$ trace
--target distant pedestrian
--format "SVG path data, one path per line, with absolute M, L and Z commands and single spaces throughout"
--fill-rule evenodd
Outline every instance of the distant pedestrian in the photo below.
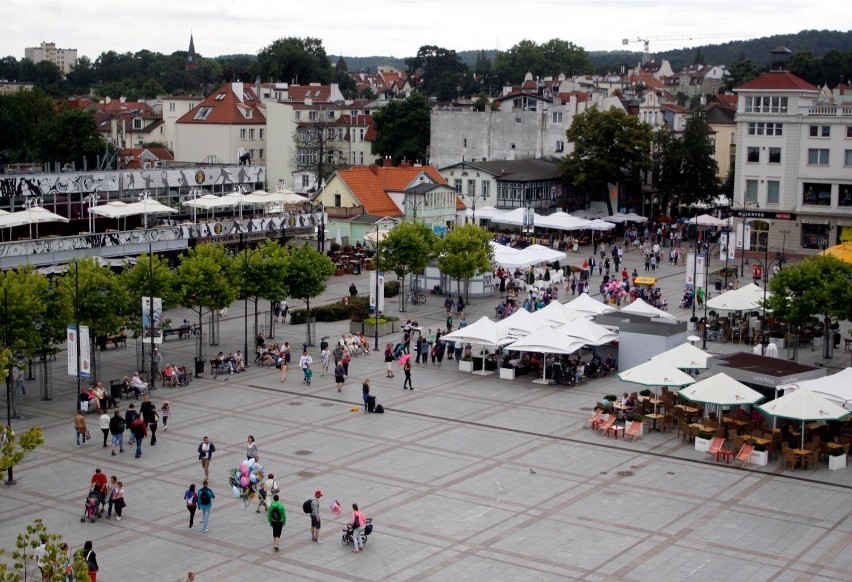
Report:
M 446 310 L 448 317 L 449 317 L 453 308 L 454 304 L 452 297 L 448 294 L 444 302 L 444 306 Z
M 413 392 L 413 388 L 411 382 L 411 367 L 412 369 L 410 358 L 405 361 L 403 368 L 405 377 L 403 387 L 404 390 L 410 388 Z
M 207 533 L 209 530 L 209 518 L 215 496 L 213 490 L 208 487 L 208 480 L 204 479 L 202 488 L 201 488 L 198 493 L 197 507 L 202 510 L 202 527 L 203 533 Z
M 152 383 L 157 380 L 158 376 L 162 380 L 162 374 L 160 370 L 160 366 L 162 361 L 162 356 L 158 349 L 154 347 L 151 360 L 151 374 L 150 378 Z
M 112 475 L 108 486 L 107 499 L 108 506 L 107 513 L 108 518 L 112 516 L 112 513 L 115 502 L 114 497 L 115 492 L 118 487 L 118 480 L 116 475 Z
M 156 434 L 160 418 L 155 405 L 149 401 L 149 397 L 146 393 L 144 397 L 145 400 L 141 406 L 141 408 L 143 419 L 151 435 L 150 444 L 151 446 L 155 446 L 157 441 Z
M 110 421 L 110 417 L 104 410 L 99 419 L 99 426 L 102 432 L 103 436 L 103 448 L 108 447 L 109 427 Z
M 112 502 L 116 515 L 116 520 L 120 521 L 122 517 L 122 512 L 125 506 L 126 508 L 125 496 L 125 492 L 122 481 L 118 481 L 112 495 Z
M 138 458 L 142 456 L 142 443 L 147 435 L 147 426 L 143 418 L 137 415 L 129 427 L 131 433 L 136 443 L 136 447 L 135 458 Z
M 246 451 L 247 460 L 253 458 L 256 462 L 259 461 L 258 448 L 253 435 L 249 435 L 247 438 L 247 453 Z
M 185 503 L 190 516 L 189 519 L 189 529 L 194 529 L 194 518 L 198 502 L 198 495 L 196 491 L 196 486 L 193 482 L 189 487 L 184 496 Z
M 259 502 L 255 513 L 260 513 L 262 507 L 267 510 L 271 500 L 271 496 L 280 492 L 279 488 L 273 474 L 269 473 L 265 482 L 266 483 L 262 483 L 259 489 Z
M 389 341 L 386 345 L 384 354 L 384 358 L 386 371 L 386 377 L 391 378 L 394 376 L 393 371 L 393 364 L 394 360 L 393 347 Z
M 321 527 L 320 510 L 320 503 L 319 501 L 323 494 L 321 490 L 315 491 L 314 497 L 311 501 L 311 529 L 312 541 L 322 543 L 319 537 Z
M 349 372 L 349 367 L 351 360 L 351 356 L 348 350 L 342 355 L 341 362 L 343 366 L 344 378 L 348 378 Z
M 210 442 L 207 436 L 204 436 L 202 441 L 198 447 L 199 460 L 200 460 L 205 473 L 205 479 L 209 479 L 209 467 L 212 457 L 212 455 L 216 449 L 214 444 Z
M 93 549 L 93 541 L 86 541 L 83 547 L 82 553 L 85 560 L 86 560 L 90 582 L 97 582 L 97 574 L 99 570 L 96 554 Z
M 321 376 L 325 376 L 328 372 L 330 364 L 331 357 L 331 353 L 327 345 L 321 352 Z
M 370 395 L 370 380 L 368 379 L 362 383 L 362 397 L 364 405 L 364 411 L 368 413 L 368 406 Z
M 76 444 L 78 448 L 86 445 L 86 436 L 87 428 L 86 421 L 81 411 L 78 410 L 74 418 L 74 422 L 76 437 Z
M 337 391 L 341 392 L 345 382 L 345 373 L 343 363 L 339 362 L 336 366 L 334 372 L 335 377 L 335 381 L 337 385 Z
M 164 401 L 160 410 L 160 416 L 162 420 L 164 432 L 168 430 L 168 421 L 171 415 L 171 411 L 170 406 L 168 401 Z
M 282 305 L 281 308 L 282 319 L 285 324 L 289 311 L 289 306 L 287 301 L 285 300 Z
M 461 317 L 463 314 L 465 306 L 465 303 L 461 295 L 459 295 L 456 304 L 457 315 Z
M 138 417 L 138 412 L 135 408 L 135 404 L 130 404 L 124 416 L 125 426 L 130 429 L 133 421 Z M 128 441 L 129 444 L 135 444 L 135 438 L 133 433 L 131 429 Z
M 299 364 L 299 368 L 303 370 L 303 384 L 310 385 L 311 378 L 312 374 L 310 367 L 312 363 L 312 358 L 308 353 L 306 348 L 300 358 Z
M 353 553 L 357 553 L 362 549 L 363 545 L 361 539 L 361 535 L 366 524 L 366 519 L 363 513 L 359 509 L 357 503 L 352 504 L 353 511 L 351 517 L 353 542 L 355 547 L 352 551 Z
M 286 522 L 286 514 L 284 506 L 280 501 L 279 495 L 275 494 L 271 503 L 267 511 L 267 519 L 272 528 L 274 547 L 275 552 L 279 552 L 280 539 L 283 528 Z
M 354 298 L 355 297 L 357 296 L 358 292 L 357 288 L 354 282 L 352 282 L 349 287 L 349 291 L 350 297 Z
M 109 430 L 112 436 L 111 440 L 112 444 L 112 448 L 111 455 L 115 457 L 116 453 L 115 448 L 119 447 L 120 452 L 124 452 L 123 444 L 124 440 L 124 432 L 126 428 L 125 420 L 122 417 L 120 411 L 116 409 L 113 416 L 110 420 Z

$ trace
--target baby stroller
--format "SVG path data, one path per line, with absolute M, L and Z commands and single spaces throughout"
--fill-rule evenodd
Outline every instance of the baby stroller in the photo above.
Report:
M 342 529 L 343 532 L 342 537 L 342 544 L 347 545 L 353 543 L 352 531 L 352 524 L 348 523 Z M 367 538 L 371 533 L 373 528 L 372 523 L 372 518 L 366 518 L 366 524 L 361 535 L 361 545 L 363 546 L 366 544 Z
M 680 304 L 680 308 L 691 308 L 693 304 L 693 295 L 691 291 L 687 290 L 684 295 Z
M 102 494 L 99 490 L 94 490 L 89 492 L 85 502 L 84 511 L 84 516 L 79 519 L 82 524 L 87 519 L 92 523 L 94 523 L 96 518 L 100 518 L 103 514 L 102 501 Z
M 402 342 L 398 342 L 394 348 L 393 350 L 393 354 L 394 358 L 398 359 L 404 352 L 404 345 Z

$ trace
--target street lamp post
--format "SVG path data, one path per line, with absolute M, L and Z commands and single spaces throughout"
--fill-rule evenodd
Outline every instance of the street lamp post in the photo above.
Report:
M 11 371 L 10 369 L 6 375 L 7 419 L 7 424 L 5 430 L 11 431 L 13 389 Z M 11 354 L 10 345 L 10 328 L 8 301 L 8 290 L 4 285 L 4 341 L 5 347 Z M 16 484 L 13 475 L 13 468 L 11 463 L 7 469 L 7 476 L 6 485 L 12 485 Z
M 376 234 L 376 250 L 375 273 L 375 306 L 374 315 L 375 319 L 374 332 L 374 352 L 379 350 L 378 316 L 379 312 L 379 263 L 380 257 L 379 234 L 379 221 L 375 222 Z
M 759 208 L 759 204 L 756 202 L 750 202 L 742 203 L 731 201 L 732 206 L 739 205 L 742 213 L 742 239 L 740 240 L 741 252 L 741 259 L 740 278 L 744 277 L 745 253 L 745 230 L 746 218 L 745 213 L 750 207 Z
M 705 291 L 703 304 L 704 312 L 704 329 L 702 335 L 702 349 L 707 350 L 707 330 L 708 326 L 707 313 L 708 308 L 707 304 L 709 297 L 709 264 L 711 254 L 717 250 L 721 251 L 722 249 L 727 250 L 725 246 L 716 244 L 710 245 L 705 244 L 705 276 L 704 287 Z M 693 305 L 696 303 L 693 300 Z
M 149 391 L 156 390 L 155 365 L 155 356 L 154 352 L 155 348 L 156 326 L 154 304 L 154 295 L 155 291 L 153 262 L 152 249 L 152 243 L 149 242 L 149 266 L 150 286 L 149 309 L 149 319 L 151 327 L 151 332 L 150 336 L 151 340 L 150 359 L 150 372 Z M 144 340 L 143 342 L 143 350 L 144 348 Z

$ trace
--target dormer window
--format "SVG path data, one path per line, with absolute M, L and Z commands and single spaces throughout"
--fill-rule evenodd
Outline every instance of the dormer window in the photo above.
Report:
M 226 93 L 222 92 L 223 93 L 219 93 L 215 98 L 216 101 L 223 101 L 225 98 L 226 97 Z
M 200 107 L 192 119 L 197 120 L 206 120 L 209 116 L 213 109 L 210 107 Z

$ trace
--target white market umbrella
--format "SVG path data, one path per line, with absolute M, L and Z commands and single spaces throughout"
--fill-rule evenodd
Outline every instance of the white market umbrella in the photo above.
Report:
M 762 394 L 723 373 L 719 373 L 681 389 L 679 394 L 691 402 L 699 402 L 720 406 L 718 407 L 737 405 L 751 405 L 765 398 Z
M 599 219 L 607 215 L 605 211 L 601 210 L 591 209 L 584 209 L 580 210 L 573 211 L 573 216 L 584 219 L 593 220 Z
M 798 420 L 802 422 L 801 435 L 802 441 L 801 448 L 804 448 L 804 422 L 809 421 L 818 421 L 839 420 L 848 416 L 850 412 L 831 402 L 825 398 L 807 389 L 800 389 L 757 407 L 763 412 L 773 416 Z
M 541 325 L 540 321 L 533 316 L 530 312 L 520 307 L 509 316 L 497 322 L 496 325 L 499 330 L 505 330 L 506 335 L 514 337 L 523 337 L 537 330 Z
M 800 381 L 796 383 L 782 385 L 775 387 L 778 391 L 783 390 L 785 394 L 791 393 L 798 390 L 808 390 L 848 410 L 852 411 L 852 367 L 848 367 L 843 370 L 834 374 L 815 379 Z
M 526 208 L 518 208 L 491 218 L 491 222 L 519 226 L 524 224 L 525 217 L 527 210 Z M 534 213 L 534 226 L 538 226 L 540 221 L 543 217 L 540 215 Z
M 534 332 L 506 346 L 507 350 L 549 354 L 571 354 L 582 348 L 585 342 L 558 333 L 551 327 L 542 327 Z M 533 383 L 548 384 L 548 380 L 546 376 L 546 357 L 543 363 L 543 378 L 534 380 Z
M 576 312 L 583 315 L 594 316 L 616 312 L 616 309 L 592 298 L 586 293 L 582 293 L 576 298 L 569 302 L 562 305 L 563 310 Z
M 618 335 L 610 329 L 588 320 L 584 318 L 580 317 L 558 328 L 557 332 L 583 341 L 587 344 L 597 346 L 605 345 L 617 339 Z
M 337 226 L 336 231 L 335 242 L 338 246 L 342 246 L 342 240 L 341 231 L 339 226 Z
M 727 225 L 726 221 L 707 214 L 703 214 L 692 218 L 688 222 L 693 225 L 714 227 Z
M 676 316 L 652 306 L 640 298 L 637 298 L 631 303 L 620 310 L 620 313 L 650 318 L 657 318 L 669 320 L 677 320 Z
M 102 205 L 92 206 L 88 208 L 88 213 L 108 218 L 113 218 L 118 219 L 129 215 L 127 208 L 130 205 L 124 202 L 115 200 Z
M 554 229 L 567 231 L 588 229 L 590 221 L 582 218 L 576 217 L 562 211 L 557 212 L 546 216 L 537 221 L 536 225 Z
M 483 347 L 480 353 L 484 352 L 484 347 L 489 347 L 496 348 L 501 345 L 511 342 L 512 340 L 506 333 L 506 331 L 497 327 L 495 322 L 491 320 L 485 315 L 474 323 L 443 336 L 442 339 L 451 341 L 481 345 Z M 483 370 L 473 373 L 485 374 L 490 373 L 485 370 L 484 361 L 483 364 Z
M 145 215 L 145 226 L 147 229 L 147 215 L 152 214 L 177 213 L 178 210 L 163 204 L 152 198 L 142 198 L 141 200 L 127 205 L 126 210 L 131 213 L 129 215 Z
M 541 309 L 536 311 L 532 314 L 532 318 L 539 323 L 540 326 L 557 327 L 568 323 L 577 317 L 583 317 L 575 312 L 570 314 L 563 309 L 561 304 L 556 301 L 552 301 Z
M 20 211 L 3 215 L 0 215 L 0 228 L 11 228 L 15 226 L 30 225 L 30 237 L 32 237 L 32 224 L 52 222 L 59 222 L 68 223 L 69 219 L 54 213 L 40 206 L 34 206 Z M 38 237 L 38 229 L 36 226 L 36 237 Z
M 382 229 L 378 231 L 378 237 L 377 236 L 376 232 L 369 232 L 364 235 L 365 242 L 369 242 L 375 244 L 377 243 L 377 238 L 378 238 L 378 242 L 382 241 L 387 236 L 391 229 Z
M 649 361 L 618 373 L 617 376 L 621 381 L 644 385 L 645 386 L 656 386 L 679 387 L 688 385 L 694 383 L 695 379 L 678 369 L 668 365 L 653 361 Z
M 768 298 L 772 296 L 771 292 L 760 287 L 752 283 L 750 283 L 738 289 L 728 291 L 716 297 L 709 299 L 706 304 L 708 308 L 716 310 L 731 311 L 747 311 L 760 309 L 763 305 L 764 297 Z
M 679 369 L 706 369 L 709 367 L 708 360 L 712 355 L 688 343 L 684 343 L 651 358 L 651 361 L 660 362 Z
M 498 209 L 492 206 L 486 206 L 476 210 L 476 215 L 481 219 L 487 219 L 492 220 L 496 217 L 506 213 L 506 210 Z

